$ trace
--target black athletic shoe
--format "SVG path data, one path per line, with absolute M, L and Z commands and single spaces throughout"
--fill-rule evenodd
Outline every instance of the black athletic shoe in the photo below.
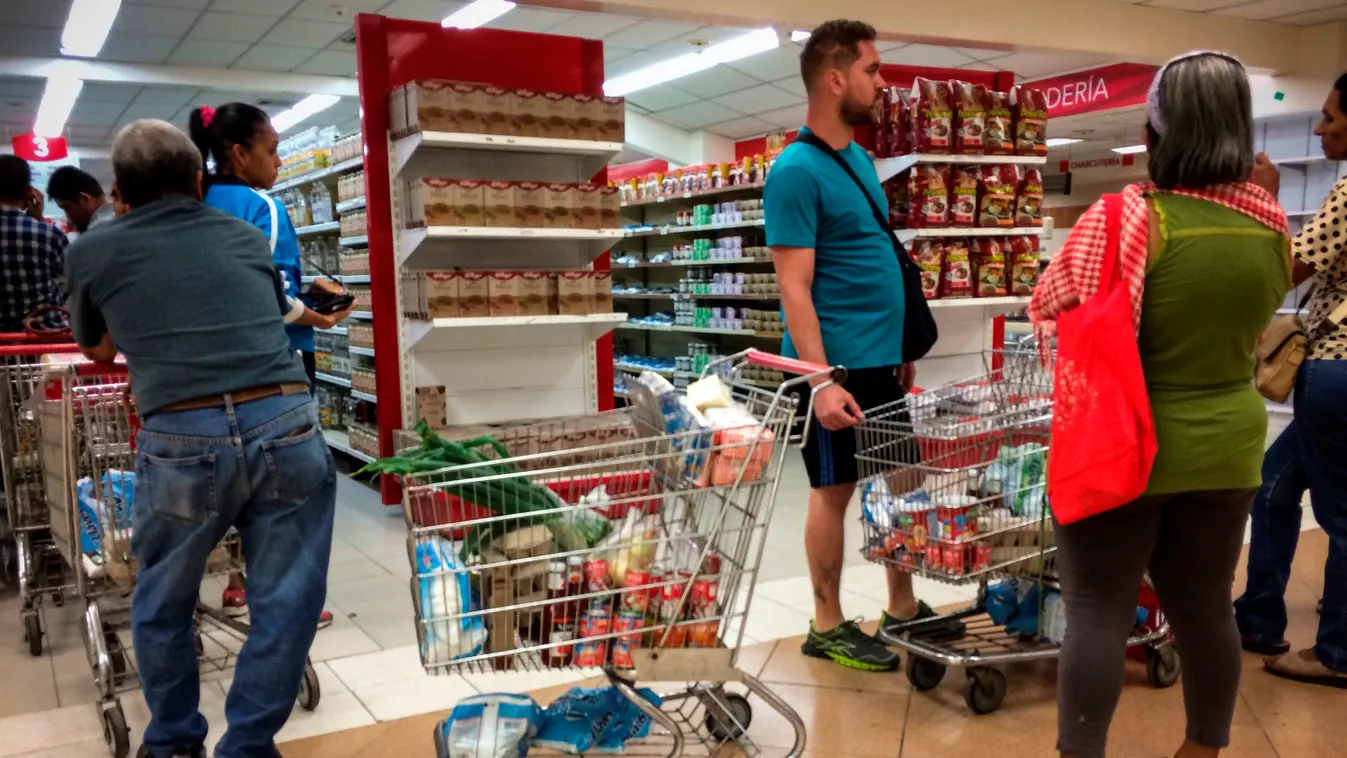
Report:
M 814 658 L 829 659 L 844 666 L 862 671 L 883 672 L 895 670 L 899 664 L 899 656 L 869 635 L 863 632 L 855 622 L 847 621 L 833 629 L 822 633 L 816 631 L 811 622 L 811 629 L 802 649 L 803 654 Z
M 207 758 L 207 752 L 204 746 L 200 746 L 193 749 L 189 752 L 178 751 L 173 754 L 173 758 Z M 146 746 L 142 744 L 137 751 L 136 758 L 154 758 L 154 755 L 150 752 Z
M 906 620 L 897 619 L 885 611 L 881 616 L 879 629 L 886 635 L 895 638 L 909 632 L 924 639 L 956 639 L 964 636 L 966 628 L 963 622 L 952 618 L 933 621 L 927 620 L 941 618 L 925 601 L 918 601 L 918 610 L 915 616 Z

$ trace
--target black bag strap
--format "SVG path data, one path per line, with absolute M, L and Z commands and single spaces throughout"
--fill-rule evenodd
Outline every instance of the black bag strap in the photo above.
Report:
M 907 259 L 906 253 L 901 248 L 887 215 L 875 201 L 862 181 L 838 151 L 811 132 L 801 132 L 797 136 L 795 141 L 805 143 L 825 153 L 841 167 L 856 185 L 866 199 L 876 220 L 889 236 L 894 248 L 900 259 Z

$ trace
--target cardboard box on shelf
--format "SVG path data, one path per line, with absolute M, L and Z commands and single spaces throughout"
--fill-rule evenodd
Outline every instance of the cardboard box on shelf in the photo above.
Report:
M 544 223 L 544 228 L 563 229 L 575 228 L 575 223 L 574 209 L 576 189 L 575 185 L 564 183 L 550 183 L 545 186 Z
M 613 305 L 611 271 L 591 271 L 591 284 L 592 296 L 590 313 L 613 313 Z
M 393 89 L 389 94 L 388 102 L 389 108 L 389 129 L 392 136 L 398 138 L 406 135 L 408 131 L 407 106 L 407 85 L 405 84 Z
M 519 274 L 519 315 L 527 316 L 542 315 L 548 315 L 551 311 L 550 305 L 549 272 L 537 271 L 524 271 Z
M 488 272 L 478 271 L 461 271 L 459 278 L 459 317 L 470 318 L 487 317 L 491 315 L 490 310 L 490 288 Z
M 447 426 L 447 392 L 445 386 L 416 387 L 417 411 L 417 421 L 424 421 L 433 428 L 442 428 Z
M 492 271 L 489 275 L 489 309 L 491 317 L 520 316 L 521 280 L 519 272 L 513 271 Z
M 573 206 L 574 228 L 597 229 L 602 228 L 601 207 L 603 202 L 600 185 L 595 184 L 584 183 L 575 185 L 573 197 Z
M 558 314 L 563 315 L 589 315 L 593 296 L 593 279 L 590 271 L 564 271 L 558 273 L 558 291 L 557 295 L 558 305 Z
M 514 90 L 511 115 L 514 133 L 520 136 L 535 137 L 543 136 L 542 131 L 542 99 L 539 92 L 531 90 Z
M 601 119 L 602 104 L 593 96 L 579 94 L 570 96 L 569 102 L 570 110 L 570 117 L 573 124 L 574 138 L 582 140 L 596 140 L 600 134 L 599 123 Z
M 408 82 L 405 88 L 405 106 L 406 132 L 411 133 L 419 131 L 460 131 L 454 128 L 456 121 L 455 115 L 452 111 L 455 100 L 451 92 L 453 84 L 448 81 L 437 79 Z
M 456 318 L 460 316 L 459 292 L 460 272 L 454 271 L 430 271 L 424 273 L 423 287 L 429 318 Z
M 448 102 L 446 107 L 449 117 L 446 130 L 465 133 L 483 133 L 487 108 L 487 96 L 483 85 L 467 83 L 454 83 L 446 90 Z
M 540 95 L 542 116 L 542 136 L 551 138 L 566 139 L 574 138 L 575 132 L 573 117 L 574 113 L 569 96 L 563 93 L 555 92 L 545 92 Z
M 558 280 L 559 274 L 556 272 L 546 272 L 547 278 L 547 291 L 548 313 L 552 315 L 556 315 L 560 313 L 558 299 Z
M 607 229 L 618 229 L 622 226 L 620 217 L 621 209 L 619 190 L 614 186 L 603 186 L 599 191 L 600 228 Z
M 599 122 L 599 139 L 604 141 L 621 142 L 625 141 L 625 99 L 620 97 L 605 97 L 600 100 L 602 117 Z
M 484 195 L 484 226 L 493 227 L 514 227 L 518 224 L 515 207 L 515 188 L 513 183 L 506 181 L 492 181 L 485 184 Z
M 430 177 L 408 182 L 408 213 L 406 217 L 407 226 L 413 228 L 425 226 L 447 226 L 454 225 L 455 215 L 451 190 L 452 180 Z
M 515 126 L 512 113 L 515 97 L 513 92 L 499 87 L 489 86 L 482 89 L 483 123 L 483 133 L 503 135 L 511 135 L 515 133 Z
M 545 223 L 545 211 L 548 201 L 548 194 L 545 185 L 535 182 L 516 182 L 514 186 L 514 202 L 516 222 L 515 226 L 523 228 L 542 228 Z
M 484 204 L 485 200 L 485 182 L 475 180 L 459 179 L 450 186 L 450 196 L 454 226 L 477 227 L 483 226 L 485 222 Z

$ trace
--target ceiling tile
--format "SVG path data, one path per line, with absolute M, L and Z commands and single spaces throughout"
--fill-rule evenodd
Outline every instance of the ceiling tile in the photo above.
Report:
M 174 36 L 181 36 L 187 33 L 200 15 L 200 10 L 158 7 L 152 7 L 141 5 L 124 5 L 117 13 L 112 29 L 112 34 L 121 33 Z
M 1259 1 L 1219 11 L 1221 15 L 1260 20 L 1277 18 L 1342 6 L 1342 0 L 1257 0 Z
M 45 86 L 44 80 L 36 79 L 0 79 L 0 98 L 16 97 L 21 98 L 31 97 L 38 98 L 42 96 Z M 0 116 L 0 120 L 4 120 L 3 116 Z
M 784 89 L 795 94 L 801 98 L 807 98 L 807 91 L 803 83 L 801 76 L 799 74 L 792 76 L 771 82 L 774 86 Z
M 450 2 L 443 0 L 392 0 L 394 1 L 379 10 L 380 14 L 388 17 L 429 22 L 438 22 L 452 13 L 466 6 L 466 3 Z
M 66 122 L 72 127 L 77 126 L 100 127 L 106 130 L 112 127 L 119 119 L 121 113 L 111 114 L 83 111 L 78 106 L 72 111 Z
M 750 33 L 754 29 L 747 28 L 708 26 L 702 26 L 691 31 L 677 36 L 665 42 L 660 43 L 652 48 L 656 52 L 669 52 L 676 55 L 686 52 L 696 52 L 707 46 L 726 41 Z
M 718 123 L 741 117 L 742 113 L 708 101 L 699 101 L 656 113 L 657 117 L 683 127 L 692 128 L 700 128 L 713 123 Z
M 975 61 L 983 61 L 1005 55 L 1010 51 L 962 47 L 953 47 L 952 49 L 970 58 Z
M 920 44 L 913 44 L 884 53 L 880 56 L 884 63 L 934 67 L 955 67 L 973 62 L 973 58 L 953 48 Z
M 791 92 L 767 84 L 763 84 L 714 98 L 713 102 L 747 113 L 752 114 L 774 110 L 802 102 L 801 98 Z
M 214 40 L 203 40 L 189 39 L 182 41 L 170 56 L 167 62 L 174 64 L 201 66 L 227 66 L 235 61 L 249 49 L 249 43 Z
M 1108 60 L 1097 56 L 1064 54 L 1060 55 L 1053 55 L 1030 53 L 1014 53 L 1009 55 L 993 59 L 989 62 L 1001 70 L 1012 71 L 1018 76 L 1034 79 L 1083 69 L 1098 65 Z
M 576 12 L 569 19 L 552 28 L 550 32 L 554 34 L 594 39 L 604 39 L 608 43 L 606 37 L 620 30 L 631 27 L 642 20 L 636 17 L 607 13 Z M 636 49 L 644 47 L 644 45 L 611 43 L 616 46 Z
M 278 45 L 258 44 L 246 52 L 232 67 L 238 69 L 272 71 L 290 71 L 314 55 L 313 49 Z
M 625 74 L 660 63 L 669 59 L 669 56 L 645 52 L 638 52 L 619 59 L 611 64 L 605 64 L 605 72 L 606 78 L 611 78 Z
M 1239 4 L 1241 0 L 1147 0 L 1144 4 L 1149 6 L 1196 12 L 1204 12 Z
M 108 36 L 98 56 L 100 60 L 147 63 L 162 63 L 177 45 L 179 37 L 173 36 L 146 35 L 121 32 L 112 32 Z
M 696 30 L 698 25 L 673 22 L 645 20 L 602 36 L 604 42 L 615 46 L 639 49 L 646 49 Z
M 725 64 L 762 81 L 770 81 L 794 75 L 798 77 L 800 70 L 800 62 L 799 58 L 802 48 L 796 45 L 787 45 Z
M 515 31 L 540 33 L 549 31 L 553 27 L 570 18 L 571 14 L 552 10 L 519 6 L 492 21 L 486 28 Z
M 636 51 L 630 50 L 631 49 L 613 47 L 605 45 L 603 47 L 605 64 L 609 64 Z
M 799 104 L 776 110 L 757 114 L 758 117 L 778 128 L 791 129 L 797 128 L 804 123 L 807 110 L 807 104 Z
M 677 86 L 703 98 L 710 98 L 755 86 L 761 82 L 726 65 L 717 65 L 710 69 L 677 79 Z
M 155 119 L 168 120 L 174 116 L 181 106 L 173 105 L 132 105 L 121 115 L 121 122 L 126 123 L 140 119 Z
M 263 15 L 268 15 L 278 17 L 284 16 L 288 13 L 298 4 L 298 0 L 213 0 L 208 9 L 215 11 Z
M 123 0 L 123 5 L 139 5 L 163 8 L 174 8 L 200 10 L 206 8 L 209 4 L 211 0 Z
M 372 13 L 378 11 L 389 4 L 389 0 L 303 0 L 287 15 L 291 18 L 325 21 L 348 21 L 353 24 L 356 13 Z M 334 8 L 346 9 L 339 15 Z
M 4 11 L 5 23 L 26 26 L 44 27 L 62 29 L 68 17 L 71 0 L 42 1 L 30 0 L 26 2 L 12 3 Z
M 1276 22 L 1304 26 L 1347 20 L 1347 5 L 1274 19 Z
M 680 107 L 700 100 L 697 96 L 680 89 L 670 84 L 661 84 L 630 93 L 626 96 L 627 102 L 651 111 L 657 111 Z
M 80 96 L 71 112 L 87 116 L 103 116 L 115 118 L 121 115 L 128 107 L 128 103 L 107 102 L 87 100 Z
M 295 68 L 295 72 L 300 73 L 343 76 L 354 74 L 357 70 L 356 53 L 350 52 L 325 50 L 318 53 Z
M 278 22 L 276 18 L 268 16 L 211 12 L 207 12 L 201 16 L 197 23 L 187 35 L 187 39 L 203 39 L 255 43 Z
M 992 72 L 1002 70 L 1001 67 L 992 62 L 975 62 L 956 67 L 959 69 Z
M 107 140 L 108 130 L 107 128 L 96 126 L 71 126 L 67 128 L 67 136 L 73 142 L 86 144 L 103 142 Z
M 352 28 L 351 24 L 286 19 L 277 24 L 261 41 L 265 43 L 322 49 Z
M 0 50 L 3 50 L 5 55 L 54 57 L 60 55 L 60 39 L 62 30 L 55 28 L 21 26 L 5 24 L 0 26 Z
M 137 83 L 122 83 L 86 81 L 81 90 L 79 100 L 97 101 L 124 104 L 130 103 L 134 99 L 143 86 Z
M 774 130 L 773 124 L 751 116 L 716 124 L 706 127 L 707 130 L 732 139 L 741 139 L 769 132 Z
M 165 105 L 180 107 L 194 98 L 201 89 L 197 87 L 179 86 L 146 85 L 132 102 L 132 107 L 159 105 Z

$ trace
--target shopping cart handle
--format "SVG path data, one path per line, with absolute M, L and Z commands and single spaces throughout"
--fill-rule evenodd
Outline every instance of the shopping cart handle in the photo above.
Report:
M 24 343 L 26 344 L 8 345 L 0 344 L 0 357 L 31 356 L 37 356 L 45 354 L 61 354 L 80 353 L 80 348 L 75 343 L 47 344 L 38 344 Z M 6 337 L 12 337 L 16 335 L 0 335 L 0 342 L 4 341 Z
M 833 382 L 840 383 L 844 382 L 847 376 L 846 368 L 839 366 L 835 367 L 789 358 L 755 349 L 749 349 L 744 359 L 749 363 L 755 365 L 780 371 L 787 374 L 804 376 L 828 374 Z

